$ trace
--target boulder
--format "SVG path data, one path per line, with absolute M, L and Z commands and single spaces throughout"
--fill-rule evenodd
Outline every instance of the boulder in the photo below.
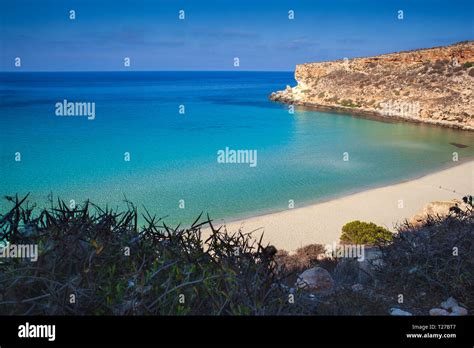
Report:
M 414 225 L 420 225 L 430 216 L 436 217 L 437 216 L 441 217 L 445 217 L 450 214 L 450 209 L 453 207 L 457 207 L 462 210 L 466 209 L 467 205 L 461 201 L 456 199 L 448 201 L 436 201 L 429 203 L 423 207 L 420 211 L 411 218 L 410 223 Z
M 453 316 L 464 316 L 468 314 L 468 310 L 460 306 L 455 306 L 451 308 L 451 312 L 450 315 Z
M 405 311 L 402 310 L 398 308 L 391 308 L 390 311 L 390 315 L 395 316 L 412 316 L 412 313 Z
M 323 292 L 330 291 L 334 287 L 334 283 L 333 279 L 329 273 L 323 268 L 319 267 L 315 267 L 307 270 L 300 274 L 296 282 L 297 287 L 306 289 L 315 292 Z
M 456 300 L 452 297 L 449 297 L 447 300 L 441 303 L 441 308 L 448 310 L 453 308 L 454 307 L 458 306 L 458 304 Z
M 438 308 L 432 308 L 429 312 L 430 316 L 448 316 L 449 314 L 449 312 L 444 309 Z

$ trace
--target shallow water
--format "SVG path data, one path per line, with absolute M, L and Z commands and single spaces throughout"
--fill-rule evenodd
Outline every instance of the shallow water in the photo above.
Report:
M 287 208 L 290 199 L 298 206 L 371 187 L 404 180 L 436 170 L 452 163 L 452 152 L 458 152 L 460 161 L 474 156 L 474 134 L 424 125 L 385 122 L 342 115 L 302 110 L 289 114 L 287 106 L 267 101 L 271 92 L 296 83 L 291 72 L 111 72 L 104 73 L 0 73 L 0 165 L 1 171 L 0 196 L 31 193 L 31 200 L 42 205 L 46 204 L 49 192 L 67 201 L 72 199 L 79 203 L 87 199 L 114 207 L 123 206 L 125 198 L 159 216 L 168 216 L 167 222 L 191 223 L 202 210 L 215 218 L 250 215 Z M 64 101 L 95 102 L 96 119 L 90 120 L 85 117 L 60 117 L 55 115 L 55 103 Z M 218 163 L 217 152 L 227 147 L 231 149 L 257 150 L 257 165 Z M 9 205 L 4 199 L 0 204 L 3 212 Z M 179 114 L 179 105 L 185 105 L 185 114 Z M 130 152 L 130 162 L 124 160 L 124 152 Z M 21 161 L 15 161 L 16 152 L 21 152 Z M 462 149 L 450 143 L 468 145 Z M 345 152 L 350 156 L 348 161 L 342 160 Z M 179 208 L 180 200 L 184 200 L 184 209 Z

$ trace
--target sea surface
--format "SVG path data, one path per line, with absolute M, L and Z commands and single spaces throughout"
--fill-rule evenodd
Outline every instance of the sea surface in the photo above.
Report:
M 142 213 L 144 208 L 171 223 L 191 224 L 202 211 L 214 218 L 233 218 L 286 209 L 291 199 L 296 207 L 370 188 L 413 178 L 453 164 L 453 152 L 457 152 L 460 161 L 474 157 L 474 134 L 424 125 L 405 123 L 391 123 L 342 115 L 296 109 L 294 115 L 289 112 L 288 106 L 268 101 L 269 93 L 295 84 L 292 72 L 92 72 L 70 73 L 24 73 L 0 73 L 0 212 L 4 213 L 10 205 L 2 196 L 30 193 L 30 200 L 40 207 L 47 206 L 49 197 L 81 203 L 88 199 L 100 205 L 119 208 L 125 206 L 125 200 L 132 201 Z M 257 165 L 252 168 L 249 164 L 217 163 L 217 152 L 226 148 L 238 150 L 257 150 Z M 95 120 L 79 116 L 57 116 L 55 104 L 64 102 L 95 102 Z M 467 145 L 459 148 L 451 143 Z M 131 161 L 125 161 L 127 152 Z

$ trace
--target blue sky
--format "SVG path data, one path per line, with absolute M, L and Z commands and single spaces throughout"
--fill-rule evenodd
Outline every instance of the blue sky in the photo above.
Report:
M 402 0 L 307 0 L 186 0 L 117 0 L 113 1 L 73 0 L 0 0 L 0 71 L 16 71 L 13 58 L 22 57 L 22 71 L 56 71 L 123 70 L 123 57 L 131 57 L 131 70 L 234 70 L 233 57 L 240 58 L 240 70 L 278 70 L 291 71 L 299 63 L 374 55 L 396 51 L 449 44 L 474 38 L 474 1 Z M 184 9 L 186 20 L 178 20 L 178 11 Z M 288 10 L 295 10 L 295 20 L 288 20 Z M 70 9 L 76 10 L 76 20 L 69 20 Z M 404 20 L 397 19 L 397 10 L 404 10 Z

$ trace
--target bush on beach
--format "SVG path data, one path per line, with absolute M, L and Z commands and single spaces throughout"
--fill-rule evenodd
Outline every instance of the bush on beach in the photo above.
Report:
M 377 225 L 371 222 L 369 223 L 356 220 L 345 224 L 342 228 L 342 233 L 340 239 L 341 243 L 362 244 L 374 245 L 378 243 L 384 242 L 391 241 L 393 237 L 392 233 L 383 227 Z

